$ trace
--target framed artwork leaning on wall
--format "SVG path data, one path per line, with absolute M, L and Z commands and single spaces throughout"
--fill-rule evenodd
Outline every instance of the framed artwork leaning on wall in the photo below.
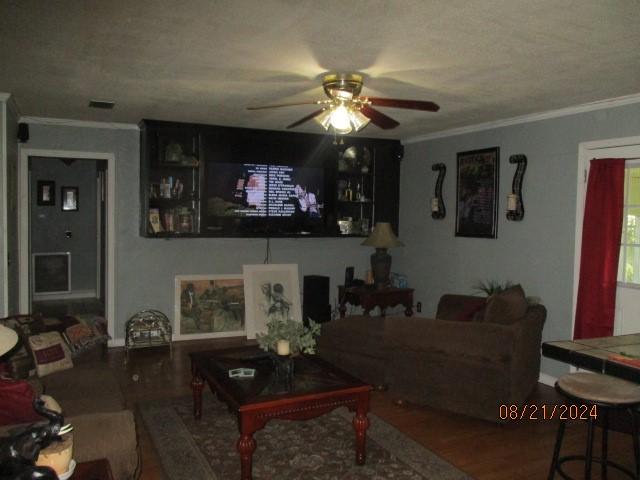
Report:
M 266 333 L 266 324 L 271 320 L 285 320 L 290 318 L 296 321 L 302 321 L 298 268 L 298 264 L 260 264 L 256 265 L 243 265 L 243 271 L 245 286 L 247 339 L 256 339 L 256 333 Z
M 243 277 L 238 273 L 228 275 L 180 275 L 175 277 L 175 305 L 174 326 L 175 340 L 237 336 L 245 336 L 245 302 Z

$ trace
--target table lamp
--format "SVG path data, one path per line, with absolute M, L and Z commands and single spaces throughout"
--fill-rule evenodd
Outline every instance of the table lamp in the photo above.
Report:
M 13 329 L 0 325 L 0 357 L 8 352 L 14 348 L 18 341 L 18 337 L 16 332 Z
M 391 256 L 387 253 L 387 249 L 404 245 L 395 235 L 389 222 L 377 222 L 373 230 L 367 239 L 361 245 L 372 246 L 377 250 L 371 256 L 371 266 L 376 287 L 380 289 L 390 285 L 389 276 L 391 268 Z

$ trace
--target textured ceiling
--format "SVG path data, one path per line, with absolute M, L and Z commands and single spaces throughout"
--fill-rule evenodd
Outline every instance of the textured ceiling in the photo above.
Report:
M 406 138 L 441 130 L 640 93 L 640 3 L 636 0 L 448 0 L 444 1 L 226 0 L 159 1 L 143 0 L 1 0 L 0 5 L 0 91 L 13 94 L 22 115 L 130 123 L 149 118 L 280 130 L 314 110 L 314 105 L 248 112 L 246 106 L 324 98 L 319 80 L 325 71 L 365 73 L 364 95 L 436 101 L 442 108 L 437 114 L 380 107 L 383 112 L 401 122 L 400 128 L 384 131 L 370 124 L 363 132 L 364 136 Z M 111 111 L 88 109 L 88 99 L 113 100 L 117 106 Z M 312 121 L 295 130 L 317 132 L 322 130 Z

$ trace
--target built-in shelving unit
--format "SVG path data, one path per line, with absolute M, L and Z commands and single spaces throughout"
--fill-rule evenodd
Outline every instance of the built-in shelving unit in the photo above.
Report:
M 153 238 L 216 237 L 290 237 L 367 236 L 376 221 L 389 221 L 398 231 L 399 168 L 403 148 L 398 141 L 347 137 L 338 142 L 331 136 L 289 132 L 259 130 L 148 120 L 141 121 L 141 206 L 140 235 Z M 300 196 L 308 193 L 316 204 L 307 210 Z M 259 188 L 266 188 L 260 197 Z

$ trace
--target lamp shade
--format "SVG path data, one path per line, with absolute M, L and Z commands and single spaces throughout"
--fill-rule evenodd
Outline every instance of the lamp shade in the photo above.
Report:
M 386 222 L 378 222 L 367 239 L 363 241 L 361 245 L 370 246 L 376 248 L 390 248 L 404 245 L 395 235 L 391 227 L 391 224 Z
M 18 338 L 17 333 L 13 330 L 7 327 L 0 325 L 0 357 L 12 349 L 18 342 Z

